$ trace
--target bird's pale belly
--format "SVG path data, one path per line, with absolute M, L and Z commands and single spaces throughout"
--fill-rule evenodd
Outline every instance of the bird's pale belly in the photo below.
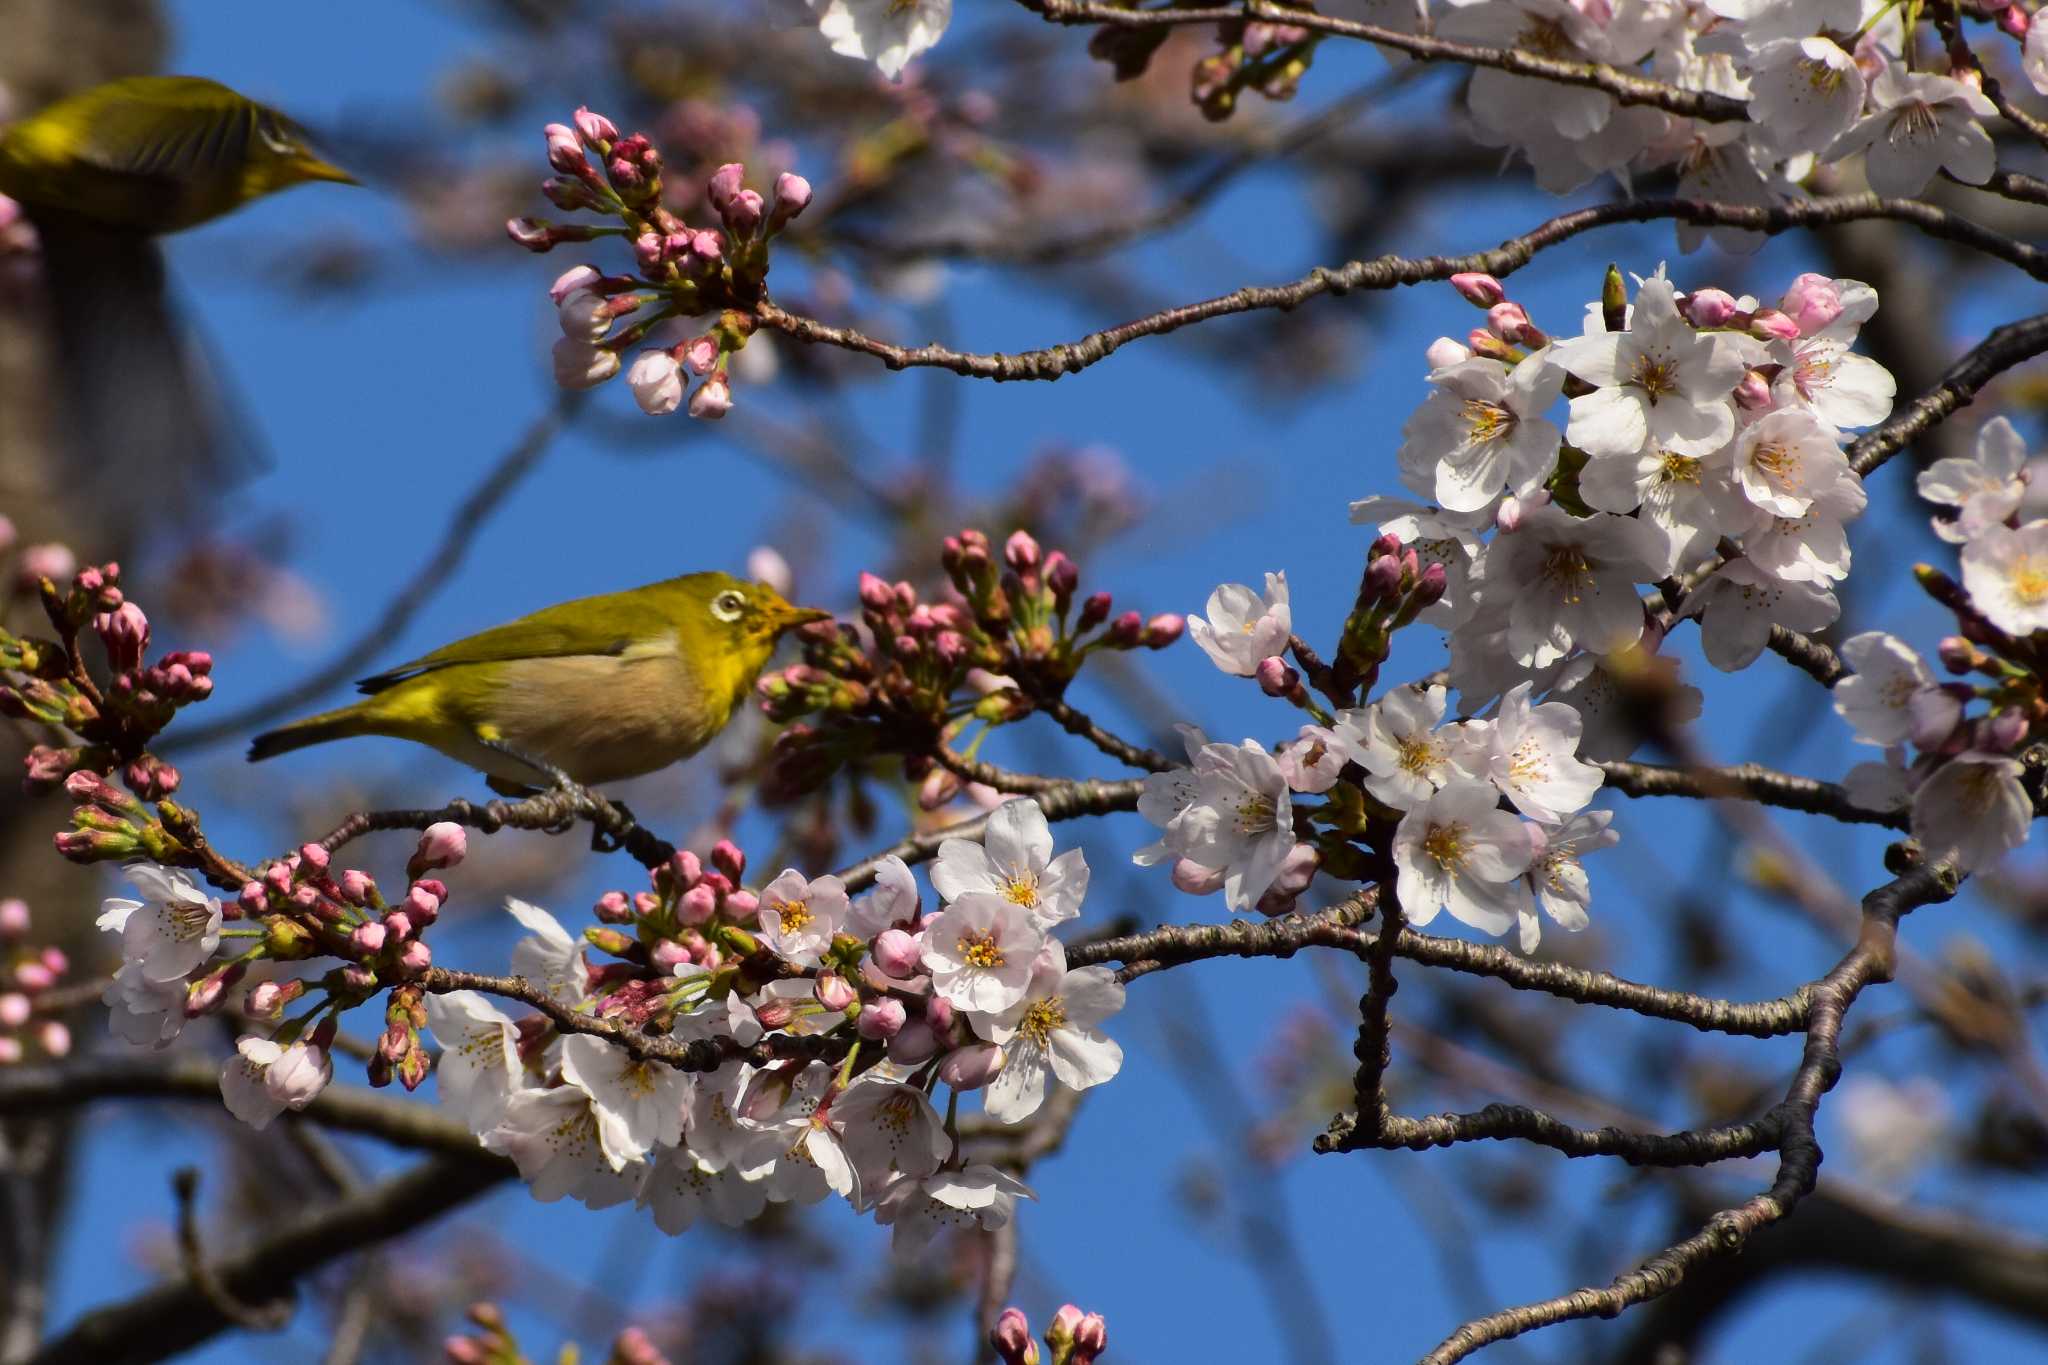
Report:
M 721 728 L 724 714 L 714 716 L 687 669 L 674 657 L 570 656 L 488 665 L 497 676 L 487 713 L 498 740 L 507 749 L 551 763 L 582 785 L 602 784 L 658 770 L 691 755 Z M 479 742 L 465 740 L 435 746 L 458 760 L 510 781 L 546 787 L 550 778 Z

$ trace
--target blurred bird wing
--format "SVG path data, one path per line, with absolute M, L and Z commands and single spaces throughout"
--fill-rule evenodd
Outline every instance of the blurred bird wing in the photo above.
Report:
M 278 132 L 296 136 L 288 121 L 217 83 L 192 76 L 121 80 L 85 93 L 74 108 L 62 104 L 44 114 L 68 131 L 69 158 L 110 172 L 182 183 L 241 171 L 247 160 L 249 146 L 266 117 L 278 123 Z
M 450 666 L 572 656 L 604 656 L 629 660 L 643 654 L 674 653 L 673 642 L 637 638 L 611 627 L 613 623 L 593 624 L 592 598 L 552 606 L 520 619 L 461 639 L 419 658 L 358 682 L 359 691 L 374 694 L 424 673 Z

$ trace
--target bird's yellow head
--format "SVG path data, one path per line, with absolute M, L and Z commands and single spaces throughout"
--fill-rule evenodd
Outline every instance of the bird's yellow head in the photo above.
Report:
M 832 619 L 830 612 L 793 606 L 767 584 L 746 582 L 726 574 L 713 572 L 689 575 L 659 586 L 665 591 L 664 611 L 675 631 L 677 651 L 689 662 L 707 697 L 737 700 L 748 693 L 783 632 L 809 622 Z
M 288 117 L 264 106 L 251 105 L 253 129 L 241 189 L 242 197 L 246 200 L 308 182 L 360 183 L 354 176 L 315 153 L 304 130 Z
M 771 648 L 784 631 L 809 622 L 832 619 L 831 612 L 793 606 L 766 583 L 748 583 L 720 572 L 694 576 L 704 580 L 699 588 L 703 602 L 702 622 L 710 635 L 734 649 Z

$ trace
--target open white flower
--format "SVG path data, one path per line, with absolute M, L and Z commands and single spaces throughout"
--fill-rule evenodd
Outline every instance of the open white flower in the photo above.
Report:
M 920 898 L 916 881 L 907 864 L 897 855 L 891 854 L 882 858 L 876 866 L 874 890 L 851 901 L 843 929 L 862 939 L 871 939 L 884 930 L 902 924 L 914 924 L 920 912 Z
M 514 975 L 521 976 L 563 1004 L 573 1006 L 581 1003 L 588 993 L 589 970 L 580 945 L 548 911 L 515 898 L 507 898 L 506 909 L 530 934 L 513 947 L 510 966 Z
M 1602 770 L 1576 758 L 1582 727 L 1581 716 L 1568 704 L 1554 700 L 1531 706 L 1532 683 L 1524 682 L 1507 692 L 1491 725 L 1480 731 L 1479 762 L 1474 764 L 1525 817 L 1554 824 L 1585 807 L 1604 781 Z
M 1998 628 L 2022 637 L 2048 625 L 2048 520 L 2037 520 L 2013 529 L 2000 524 L 1986 527 L 1961 550 L 1963 584 L 1976 607 Z
M 1920 473 L 1915 484 L 1921 498 L 1958 509 L 1956 518 L 1933 518 L 1933 530 L 1949 543 L 1965 544 L 1990 526 L 2002 524 L 2020 510 L 2027 488 L 2025 473 L 2029 455 L 2024 441 L 2008 419 L 1998 415 L 1979 430 L 1972 458 L 1950 457 L 1938 460 Z
M 681 1141 L 685 1111 L 691 1099 L 692 1075 L 660 1062 L 635 1059 L 622 1048 L 586 1033 L 564 1038 L 561 1057 L 562 1079 L 590 1094 L 603 1151 L 616 1170 L 643 1158 L 657 1146 L 672 1146 Z
M 950 22 L 952 0 L 809 0 L 812 9 L 819 13 L 819 30 L 837 54 L 872 61 L 883 76 L 898 81 L 906 65 L 938 42 Z
M 1108 968 L 1093 966 L 1068 971 L 1063 945 L 1050 940 L 1037 958 L 1025 997 L 991 1020 L 976 1022 L 979 1033 L 1003 1047 L 1003 1067 L 984 1092 L 984 1108 L 990 1116 L 1004 1123 L 1019 1122 L 1038 1110 L 1043 1101 L 1049 1075 L 1072 1090 L 1083 1090 L 1112 1079 L 1122 1066 L 1123 1052 L 1117 1043 L 1100 1032 L 1099 1024 L 1124 1005 L 1125 988 Z
M 936 1172 L 950 1153 L 952 1144 L 943 1121 L 924 1092 L 911 1084 L 877 1079 L 859 1080 L 832 1100 L 828 1118 L 856 1174 L 861 1191 L 880 1191 L 896 1176 L 922 1177 Z
M 1565 376 L 1544 348 L 1510 368 L 1503 362 L 1479 356 L 1432 372 L 1428 379 L 1437 389 L 1407 422 L 1398 461 L 1408 486 L 1453 512 L 1470 512 L 1487 507 L 1505 490 L 1525 496 L 1539 486 L 1556 465 L 1560 436 L 1558 428 L 1543 416 L 1559 396 Z
M 758 1217 L 767 1206 L 767 1192 L 763 1183 L 747 1181 L 730 1168 L 711 1168 L 690 1147 L 678 1146 L 661 1151 L 651 1165 L 637 1199 L 638 1206 L 651 1209 L 656 1226 L 672 1236 L 681 1233 L 706 1216 L 723 1227 L 738 1228 Z
M 1697 563 L 1710 554 L 1722 536 L 1742 536 L 1760 517 L 1742 494 L 1727 463 L 1650 446 L 1630 456 L 1590 459 L 1579 473 L 1579 493 L 1586 505 L 1596 510 L 1625 515 L 1641 507 L 1641 521 L 1655 529 L 1664 539 L 1665 553 L 1657 567 L 1664 572 L 1676 572 Z
M 1274 755 L 1293 791 L 1308 794 L 1321 794 L 1334 786 L 1346 761 L 1347 746 L 1332 729 L 1320 725 L 1303 724 L 1294 740 L 1284 742 L 1277 746 Z
M 1507 654 L 1525 667 L 1541 667 L 1561 659 L 1575 647 L 1608 654 L 1638 642 L 1645 622 L 1636 584 L 1656 578 L 1666 550 L 1659 534 L 1636 519 L 1601 513 L 1579 519 L 1551 504 L 1528 509 L 1517 531 L 1499 534 L 1488 548 L 1479 568 L 1480 592 L 1489 601 L 1507 603 Z
M 1498 795 L 1491 784 L 1475 779 L 1458 779 L 1404 816 L 1396 832 L 1392 855 L 1398 872 L 1397 895 L 1410 923 L 1428 925 L 1440 910 L 1481 931 L 1498 936 L 1514 926 L 1529 894 L 1521 879 L 1536 855 L 1533 837 L 1522 819 L 1497 808 Z
M 1837 682 L 1832 690 L 1834 709 L 1853 726 L 1858 742 L 1885 748 L 1903 743 L 1913 734 L 1915 701 L 1922 693 L 1934 693 L 1960 716 L 1961 703 L 1939 690 L 1936 678 L 1919 654 L 1897 636 L 1875 631 L 1861 633 L 1843 642 L 1839 652 L 1855 671 Z
M 1567 438 L 1590 456 L 1629 456 L 1650 445 L 1688 455 L 1705 455 L 1725 444 L 1735 430 L 1731 392 L 1745 370 L 1741 355 L 1728 339 L 1696 331 L 1678 312 L 1671 283 L 1660 274 L 1641 282 L 1627 332 L 1597 332 L 1559 344 L 1554 351 L 1564 368 L 1595 387 L 1594 392 L 1571 400 Z
M 96 924 L 101 930 L 121 933 L 123 960 L 138 965 L 142 976 L 156 982 L 180 982 L 211 957 L 219 943 L 223 912 L 218 898 L 206 895 L 184 871 L 138 862 L 126 868 L 124 873 L 145 899 L 139 901 L 118 897 L 106 898 Z
M 923 1177 L 901 1176 L 882 1193 L 875 1206 L 877 1222 L 893 1228 L 892 1247 L 899 1254 L 916 1252 L 929 1244 L 940 1231 L 951 1229 L 997 1230 L 1006 1225 L 1013 1215 L 1017 1198 L 1036 1198 L 1030 1189 L 1014 1177 L 989 1165 L 973 1164 L 961 1169 L 943 1169 Z
M 948 902 L 975 892 L 997 895 L 1026 908 L 1047 927 L 1077 916 L 1088 886 L 1089 872 L 1082 850 L 1072 849 L 1053 859 L 1053 839 L 1043 811 L 1034 800 L 1022 798 L 1005 801 L 989 814 L 983 840 L 945 839 L 929 875 L 933 886 Z
M 1631 704 L 1615 677 L 1606 656 L 1583 654 L 1572 657 L 1556 674 L 1547 699 L 1566 703 L 1580 715 L 1583 727 L 1578 748 L 1579 756 L 1591 762 L 1626 759 L 1645 739 L 1638 707 Z M 1679 681 L 1677 661 L 1643 653 L 1638 649 L 1624 657 L 1631 674 L 1652 670 L 1672 724 L 1682 725 L 1698 718 L 1703 708 L 1703 694 L 1696 688 Z
M 1958 755 L 1945 762 L 1913 792 L 1911 830 L 1931 858 L 1951 854 L 1966 872 L 1986 868 L 2024 841 L 2034 811 L 2020 780 L 2022 765 L 2008 756 L 1972 752 Z
M 481 1138 L 484 1148 L 511 1157 L 536 1200 L 550 1203 L 569 1195 L 595 1210 L 635 1200 L 649 1172 L 645 1163 L 615 1164 L 605 1150 L 600 1133 L 600 1120 L 589 1094 L 578 1086 L 568 1085 L 547 1089 L 528 1086 L 510 1096 L 501 1123 Z
M 260 1131 L 286 1110 L 287 1105 L 271 1093 L 265 1081 L 269 1068 L 283 1056 L 284 1048 L 272 1041 L 251 1036 L 238 1039 L 236 1053 L 224 1061 L 220 1074 L 220 1086 L 225 1107 L 237 1119 Z
M 1285 572 L 1266 574 L 1266 591 L 1262 597 L 1244 584 L 1228 583 L 1215 588 L 1207 602 L 1208 619 L 1193 615 L 1186 620 L 1188 634 L 1223 672 L 1240 676 L 1253 676 L 1262 660 L 1285 652 L 1291 628 L 1291 610 Z
M 786 869 L 763 888 L 759 898 L 758 925 L 761 942 L 780 958 L 799 967 L 815 966 L 848 916 L 849 900 L 843 881 L 830 874 L 811 880 L 795 869 Z
M 760 1183 L 769 1202 L 809 1204 L 822 1200 L 829 1191 L 858 1204 L 861 1196 L 857 1173 L 831 1124 L 828 1104 L 834 1082 L 833 1068 L 822 1062 L 810 1062 L 797 1071 L 757 1072 L 748 1078 L 737 1108 L 738 1122 L 752 1134 L 733 1158 L 734 1169 L 747 1181 Z
M 110 1007 L 109 1024 L 111 1031 L 133 1045 L 163 1048 L 179 1034 L 185 1023 L 186 986 L 181 981 L 161 982 L 149 980 L 140 962 L 128 962 L 116 971 L 102 995 L 102 1001 Z
M 1336 734 L 1352 758 L 1367 770 L 1366 790 L 1385 804 L 1404 811 L 1427 799 L 1455 777 L 1479 775 L 1459 764 L 1468 747 L 1463 731 L 1440 729 L 1447 708 L 1447 691 L 1441 684 L 1422 688 L 1407 686 L 1391 689 L 1377 703 L 1339 713 Z
M 1747 559 L 1738 557 L 1723 564 L 1687 596 L 1679 615 L 1699 618 L 1703 651 L 1714 668 L 1735 672 L 1753 663 L 1768 642 L 1772 625 L 1799 631 L 1813 631 L 1833 623 L 1841 611 L 1833 592 L 1818 583 L 1780 580 L 1768 574 Z
M 1198 864 L 1224 873 L 1226 902 L 1232 909 L 1249 909 L 1271 885 L 1294 846 L 1292 792 L 1282 766 L 1254 740 L 1238 745 L 1211 743 L 1196 758 L 1194 770 L 1199 784 L 1196 798 L 1181 818 L 1176 852 Z
M 1751 124 L 1760 138 L 1782 157 L 1822 151 L 1849 129 L 1861 112 L 1867 84 L 1852 55 L 1826 36 L 1808 36 L 1768 43 L 1754 53 L 1749 63 Z
M 1583 811 L 1560 825 L 1538 825 L 1539 849 L 1524 876 L 1542 911 L 1567 932 L 1580 932 L 1588 926 L 1591 888 L 1581 862 L 1584 855 L 1619 842 L 1619 833 L 1609 828 L 1614 814 L 1609 810 Z M 1540 942 L 1540 921 L 1526 904 L 1518 907 L 1519 946 L 1524 953 L 1533 952 Z
M 1137 807 L 1139 815 L 1163 831 L 1161 839 L 1134 852 L 1132 858 L 1137 865 L 1148 866 L 1179 856 L 1178 848 L 1185 838 L 1183 831 L 1186 815 L 1200 792 L 1200 780 L 1193 768 L 1176 766 L 1161 772 L 1148 774 L 1143 780 Z M 1197 727 L 1181 723 L 1175 727 L 1180 734 L 1191 765 L 1208 743 L 1205 734 Z
M 1773 411 L 1745 428 L 1727 452 L 1736 479 L 1748 501 L 1772 516 L 1792 518 L 1804 515 L 1817 498 L 1830 492 L 1842 481 L 1856 479 L 1840 449 L 1835 431 L 1810 413 L 1799 409 Z
M 1919 194 L 1940 170 L 1965 184 L 1982 185 L 1995 169 L 1996 157 L 1991 137 L 1978 120 L 1995 115 L 1996 107 L 1975 87 L 1947 76 L 1905 70 L 1899 63 L 1887 63 L 1871 83 L 1869 94 L 1871 111 L 1836 139 L 1823 155 L 1831 161 L 1866 150 L 1866 176 L 1873 191 L 1884 196 L 1907 197 Z
M 486 1133 L 501 1121 L 507 1101 L 520 1084 L 522 1068 L 517 1046 L 517 1030 L 512 1020 L 477 991 L 428 993 L 423 1002 L 429 1027 L 442 1049 L 434 1071 L 440 1102 L 454 1112 L 473 1132 Z
M 1845 522 L 1860 515 L 1867 505 L 1867 495 L 1859 478 L 1851 472 L 1814 498 L 1806 513 L 1791 517 L 1765 515 L 1759 526 L 1743 539 L 1744 554 L 1755 567 L 1775 580 L 1827 585 L 1847 577 L 1852 556 Z
M 992 1014 L 1002 1012 L 1025 996 L 1033 964 L 1045 940 L 1045 928 L 1028 909 L 1005 898 L 984 893 L 969 893 L 959 898 L 927 924 L 922 962 L 932 977 L 932 990 L 961 1009 Z

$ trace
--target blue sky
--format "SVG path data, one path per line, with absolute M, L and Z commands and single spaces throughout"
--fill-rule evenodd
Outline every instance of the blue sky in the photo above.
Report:
M 1561 1206 L 1593 1208 L 1625 1171 L 1508 1151 L 1297 1158 L 1276 1174 L 1225 1148 L 1167 1061 L 1168 1022 L 1199 1000 L 1221 1043 L 1210 1065 L 1245 1078 L 1283 1015 L 1332 988 L 1304 963 L 1226 963 L 1142 980 L 1113 1030 L 1128 1050 L 1125 1075 L 1092 1096 L 1066 1151 L 1034 1172 L 1019 1299 L 1038 1321 L 1069 1297 L 1108 1314 L 1114 1359 L 1275 1359 L 1269 1307 L 1233 1241 L 1186 1213 L 1179 1178 L 1197 1162 L 1235 1199 L 1275 1202 L 1298 1235 L 1311 1287 L 1336 1314 L 1348 1363 L 1414 1358 L 1471 1313 L 1606 1278 L 1663 1243 L 1662 1219 L 1615 1221 L 1590 1267 L 1567 1265 L 1524 1229 L 1496 1219 L 1470 1228 L 1481 1285 L 1447 1274 L 1420 1228 L 1448 1190 L 1526 1168 Z M 322 188 L 286 195 L 173 243 L 174 270 L 277 464 L 221 513 L 230 534 L 287 524 L 291 565 L 319 590 L 345 638 L 424 560 L 456 498 L 548 403 L 546 284 L 560 266 L 510 249 L 496 268 L 425 271 L 349 299 L 309 301 L 242 279 L 240 245 L 330 233 L 397 243 L 403 216 L 377 195 Z M 1100 443 L 1116 450 L 1155 505 L 1174 509 L 1083 564 L 1084 580 L 1143 610 L 1196 611 L 1214 583 L 1286 569 L 1302 634 L 1328 640 L 1351 596 L 1367 534 L 1346 521 L 1349 499 L 1398 489 L 1391 467 L 1400 425 L 1424 393 L 1421 347 L 1476 320 L 1448 289 L 1402 292 L 1380 315 L 1371 350 L 1343 382 L 1280 406 L 1172 344 L 1145 341 L 1056 386 L 982 385 L 943 375 L 869 376 L 850 397 L 887 470 L 912 458 L 922 385 L 962 384 L 961 469 L 970 494 L 999 493 L 1047 445 Z M 618 385 L 595 396 L 606 418 L 571 431 L 483 534 L 461 570 L 384 657 L 391 661 L 549 602 L 702 568 L 740 569 L 753 545 L 822 540 L 828 569 L 802 585 L 808 599 L 839 606 L 878 542 L 870 529 L 765 466 L 739 442 L 674 421 L 627 456 L 604 448 L 612 425 L 641 420 Z M 182 0 L 174 68 L 217 77 L 318 124 L 425 99 L 449 64 L 491 50 L 458 7 L 388 3 L 275 9 L 253 24 L 246 7 Z M 155 1117 L 110 1108 L 90 1139 L 81 1210 L 56 1288 L 58 1319 L 148 1282 L 118 1229 L 169 1217 L 168 1169 L 192 1158 L 213 1115 L 180 1110 L 173 1142 Z M 1280 177 L 1248 177 L 1133 268 L 1175 300 L 1298 275 L 1317 262 L 1310 206 Z M 1709 825 L 1691 806 L 1636 804 L 1618 817 L 1625 841 L 1594 868 L 1599 965 L 1657 980 L 1671 968 L 1668 884 L 1693 872 Z M 319 751 L 251 772 L 231 747 L 186 769 L 196 803 L 289 785 L 302 825 L 223 823 L 215 837 L 247 855 L 316 833 L 344 813 L 321 780 L 375 764 L 421 805 L 480 790 L 459 768 L 379 741 Z M 1651 226 L 1574 239 L 1513 280 L 1515 294 L 1552 330 L 1571 329 L 1609 259 L 1644 274 L 1668 257 L 1680 282 L 1774 291 L 1818 259 L 1794 239 L 1735 266 L 1711 255 L 1680 260 L 1667 229 Z M 642 1215 L 537 1205 L 513 1190 L 456 1218 L 531 1248 L 570 1248 L 568 1275 L 596 1273 L 622 1238 L 648 1259 L 626 1299 L 655 1305 L 719 1253 L 699 1238 L 669 1245 Z M 1675 649 L 1708 697 L 1709 749 L 1829 777 L 1862 758 L 1830 717 L 1756 750 L 1771 715 L 1811 683 L 1768 666 L 1730 680 L 1705 669 L 1687 631 Z M 1880 622 L 1930 648 L 1942 625 L 1912 589 L 1904 567 L 1938 550 L 1905 500 L 1903 460 L 1873 481 L 1873 513 L 1859 531 L 1858 629 Z M 969 269 L 953 274 L 950 341 L 1017 350 L 1113 323 L 1058 292 Z M 1815 1278 L 1776 1291 L 1732 1316 L 1704 1359 L 1797 1358 L 1877 1294 L 1869 1283 Z M 1749 994 L 1774 994 L 1821 972 L 1837 953 L 1823 934 L 1730 881 L 1709 898 L 1750 961 Z M 1291 717 L 1184 646 L 1139 664 L 1213 735 L 1270 739 L 1293 730 Z M 1096 877 L 1089 914 L 1215 919 L 1222 905 L 1176 897 L 1124 860 L 1147 835 L 1134 817 L 1060 829 L 1062 843 L 1085 835 Z M 1632 1042 L 1671 1025 L 1613 1028 L 1555 1005 L 1538 1013 L 1571 1031 L 1570 1059 L 1616 1103 L 1668 1124 L 1685 1112 L 1642 1080 Z M 1555 203 L 1504 190 L 1415 225 L 1396 248 L 1418 253 L 1486 246 L 1557 211 Z M 261 696 L 319 663 L 326 647 L 254 631 L 220 650 L 215 708 Z M 1788 815 L 1779 823 L 1858 894 L 1879 879 L 1880 839 Z M 988 755 L 1106 774 L 1106 761 L 1047 729 L 993 743 Z M 512 935 L 485 914 L 436 939 L 441 961 L 497 970 Z M 847 1305 L 824 1305 L 807 1339 L 880 1356 L 886 1330 Z M 2039 1191 L 1976 1183 L 1953 1194 L 2020 1225 L 2048 1215 Z M 1957 1358 L 1996 1358 L 2029 1340 L 1983 1318 L 1951 1314 Z M 1918 1073 L 1934 1055 L 1924 1030 L 1903 1030 L 1860 1063 L 1899 1077 Z M 1688 1038 L 1669 1040 L 1694 1056 L 1724 1049 L 1762 1067 L 1789 1068 L 1797 1045 Z M 1311 78 L 1307 106 L 1370 75 L 1376 58 L 1327 54 Z M 302 1337 L 216 1342 L 200 1360 L 298 1359 Z M 631 868 L 588 863 L 556 908 L 568 920 Z M 835 1207 L 818 1225 L 851 1256 L 879 1247 L 876 1230 Z M 1905 939 L 1933 955 L 1967 911 L 1916 915 Z M 1125 731 L 1157 724 L 1084 687 L 1081 700 Z M 1572 1360 L 1587 1337 L 1538 1336 L 1523 1359 Z M 1396 1010 L 1423 1022 L 1439 1015 L 1434 990 L 1411 982 Z M 1769 1176 L 1756 1166 L 1727 1176 L 1735 1198 Z M 373 869 L 394 877 L 404 846 L 386 843 Z M 1996 951 L 2013 945 L 1981 916 L 1967 916 Z M 1433 646 L 1421 641 L 1400 658 L 1427 669 Z M 738 394 L 772 411 L 771 385 Z M 1897 1341 L 1868 1358 L 1903 1358 Z

